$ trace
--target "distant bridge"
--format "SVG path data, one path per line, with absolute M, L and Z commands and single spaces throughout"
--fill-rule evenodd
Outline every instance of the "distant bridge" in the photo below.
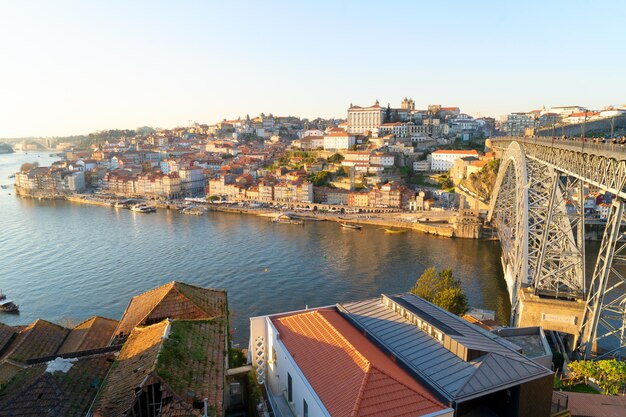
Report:
M 502 262 L 512 302 L 512 324 L 525 325 L 540 325 L 550 330 L 563 331 L 575 336 L 574 345 L 584 358 L 598 357 L 598 342 L 603 341 L 612 346 L 600 356 L 626 354 L 626 277 L 615 267 L 626 264 L 626 222 L 626 147 L 610 144 L 595 144 L 586 141 L 507 137 L 492 140 L 494 149 L 503 153 L 500 168 L 489 211 L 489 218 L 497 228 L 503 251 Z M 590 279 L 585 278 L 585 250 L 584 183 L 614 195 L 594 272 Z
M 30 144 L 35 145 L 39 148 L 47 149 L 51 149 L 55 148 L 57 141 L 56 139 L 46 138 L 16 138 L 14 139 L 0 139 L 0 143 L 4 142 L 10 144 L 15 148 L 17 144 L 18 145 L 24 148 L 25 146 Z

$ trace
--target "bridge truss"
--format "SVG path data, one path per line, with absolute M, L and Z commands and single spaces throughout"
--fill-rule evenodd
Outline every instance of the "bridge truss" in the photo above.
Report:
M 591 358 L 601 340 L 608 340 L 609 350 L 602 356 L 626 354 L 626 280 L 618 265 L 626 265 L 626 226 L 626 153 L 620 154 L 604 148 L 553 143 L 549 140 L 507 138 L 495 141 L 495 145 L 505 150 L 491 201 L 489 217 L 497 229 L 503 250 L 502 260 L 511 298 L 511 324 L 515 326 L 518 313 L 518 289 L 529 286 L 536 295 L 547 298 L 585 301 L 585 309 L 577 340 L 579 352 L 586 358 Z M 584 188 L 586 183 L 615 195 L 608 217 L 607 224 L 591 282 L 585 283 Z

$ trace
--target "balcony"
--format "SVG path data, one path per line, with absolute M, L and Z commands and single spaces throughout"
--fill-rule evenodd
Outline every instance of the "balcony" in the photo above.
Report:
M 268 387 L 264 384 L 265 391 L 265 395 L 268 401 L 271 408 L 272 414 L 275 417 L 296 417 L 284 396 L 282 395 L 274 395 Z

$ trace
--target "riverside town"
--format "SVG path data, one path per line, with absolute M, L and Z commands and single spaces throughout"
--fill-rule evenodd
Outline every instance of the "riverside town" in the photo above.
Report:
M 7 2 L 0 4 L 0 38 L 4 40 L 0 108 L 0 417 L 626 417 L 626 84 L 623 79 L 623 2 L 477 2 L 393 2 L 179 2 L 84 2 L 61 0 L 53 3 Z

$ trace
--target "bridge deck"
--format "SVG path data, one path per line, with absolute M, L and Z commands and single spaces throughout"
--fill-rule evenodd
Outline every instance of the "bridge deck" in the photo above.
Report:
M 551 139 L 524 137 L 504 137 L 492 139 L 492 143 L 497 146 L 498 143 L 508 144 L 512 141 L 537 145 L 541 145 L 578 152 L 592 154 L 622 161 L 626 159 L 626 144 L 612 143 L 596 143 L 588 139 L 584 142 L 578 138 L 574 139 L 550 138 Z

